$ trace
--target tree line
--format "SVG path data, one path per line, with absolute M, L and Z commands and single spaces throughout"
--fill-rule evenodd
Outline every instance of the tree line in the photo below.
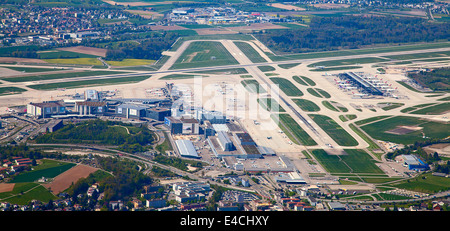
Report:
M 313 17 L 308 28 L 284 30 L 272 30 L 265 33 L 254 34 L 260 41 L 274 50 L 281 52 L 297 53 L 343 49 L 351 49 L 360 48 L 372 45 L 383 44 L 394 44 L 420 42 L 431 42 L 439 40 L 448 40 L 450 37 L 450 23 L 434 23 L 420 18 L 406 17 L 380 16 L 362 16 L 345 15 L 336 17 Z
M 170 48 L 173 43 L 175 42 L 179 35 L 176 33 L 164 33 L 159 35 L 155 33 L 152 33 L 151 36 L 141 40 L 135 43 L 118 43 L 118 45 L 108 47 L 105 59 L 110 60 L 119 61 L 125 59 L 145 59 L 158 60 L 162 56 L 162 52 Z

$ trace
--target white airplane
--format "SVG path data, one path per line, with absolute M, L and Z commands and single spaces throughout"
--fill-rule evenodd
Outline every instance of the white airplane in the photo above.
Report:
M 7 107 L 7 111 L 10 112 L 15 112 L 15 110 L 8 108 Z
M 366 96 L 369 94 L 364 94 L 360 93 L 354 94 L 356 93 L 352 92 L 353 95 L 358 96 Z

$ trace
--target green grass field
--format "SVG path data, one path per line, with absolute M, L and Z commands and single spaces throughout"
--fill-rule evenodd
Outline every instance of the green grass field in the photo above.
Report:
M 47 203 L 48 201 L 57 199 L 57 197 L 55 196 L 44 187 L 36 183 L 16 183 L 13 190 L 9 192 L 0 193 L 0 198 L 2 201 L 6 201 L 13 204 L 23 205 L 27 205 L 30 201 L 34 200 L 38 200 Z
M 285 112 L 284 108 L 281 107 L 274 99 L 270 98 L 260 98 L 258 99 L 257 99 L 259 104 L 265 109 L 268 111 L 273 112 Z
M 210 41 L 196 41 L 191 43 L 187 49 L 183 52 L 179 58 L 170 69 L 194 68 L 195 67 L 205 67 L 225 65 L 229 65 L 238 64 L 238 63 L 234 58 L 228 51 L 220 42 Z
M 10 183 L 15 183 L 34 182 L 43 177 L 49 178 L 53 178 L 62 173 L 75 166 L 76 165 L 71 163 L 59 162 L 50 160 L 46 160 L 47 164 L 43 164 L 46 166 L 40 166 L 31 171 L 22 173 L 16 176 Z
M 322 66 L 329 67 L 339 66 L 346 65 L 352 65 L 356 64 L 357 66 L 358 64 L 375 63 L 380 62 L 387 61 L 387 59 L 372 57 L 367 57 L 369 58 L 365 58 L 345 59 L 339 60 L 323 61 L 311 64 L 308 65 L 308 67 Z
M 43 72 L 56 71 L 60 71 L 61 69 L 50 68 L 26 67 L 17 67 L 14 66 L 10 67 L 4 67 L 13 70 L 22 72 L 27 73 Z
M 351 135 L 332 119 L 328 116 L 315 114 L 312 114 L 308 116 L 310 116 L 332 139 L 336 141 L 336 143 L 342 146 L 354 146 L 358 145 L 358 143 Z
M 300 125 L 288 114 L 279 114 L 278 117 L 272 116 L 274 120 L 283 131 L 291 140 L 294 143 L 303 145 L 308 146 L 313 146 L 318 144 L 300 127 Z
M 336 174 L 343 173 L 349 173 L 362 174 L 360 173 L 369 174 L 380 174 L 384 172 L 375 165 L 375 161 L 365 151 L 356 149 L 345 149 L 346 155 L 331 155 L 321 149 L 317 149 L 315 150 L 310 150 L 310 151 L 323 167 L 330 173 Z
M 440 139 L 448 137 L 450 129 L 450 124 L 441 123 L 427 120 L 416 117 L 400 116 L 394 117 L 364 125 L 360 127 L 363 130 L 369 135 L 375 139 L 379 140 L 388 141 L 395 143 L 405 144 L 411 144 L 417 141 L 421 141 L 425 140 L 424 135 L 427 137 Z M 420 130 L 413 130 L 407 131 L 403 134 L 392 134 L 386 132 L 398 127 L 399 126 L 415 126 Z
M 361 120 L 355 122 L 356 125 L 361 125 L 373 122 L 379 120 L 390 117 L 389 115 L 385 116 L 378 116 L 365 119 Z
M 293 76 L 293 79 L 300 84 L 307 86 L 315 86 L 316 84 L 313 80 L 307 77 L 303 76 Z
M 150 76 L 132 76 L 134 77 L 129 77 L 113 78 L 93 80 L 75 81 L 64 82 L 56 83 L 42 84 L 28 85 L 28 87 L 38 90 L 53 90 L 61 88 L 65 88 L 69 89 L 74 88 L 79 88 L 86 87 L 107 85 L 124 84 L 139 82 L 144 80 L 150 78 Z
M 267 62 L 267 60 L 262 57 L 251 45 L 245 42 L 234 42 L 235 45 L 254 63 L 258 63 Z
M 124 59 L 121 61 L 107 61 L 105 62 L 112 66 L 134 66 L 147 65 L 151 65 L 155 63 L 156 62 L 155 60 L 143 59 Z
M 390 185 L 395 187 L 419 192 L 428 193 L 436 193 L 440 191 L 445 191 L 450 189 L 450 178 L 449 178 L 434 176 L 430 173 L 426 173 L 418 176 L 412 179 L 406 180 L 398 183 L 394 183 L 390 184 Z
M 282 90 L 286 95 L 291 96 L 303 96 L 303 92 L 298 89 L 294 84 L 287 79 L 278 77 L 274 77 L 270 78 L 274 83 L 279 85 L 280 90 Z
M 266 90 L 259 84 L 257 80 L 251 79 L 249 80 L 245 80 L 241 81 L 241 83 L 249 92 L 256 93 L 266 93 Z
M 108 75 L 119 74 L 130 73 L 128 72 L 127 72 L 105 71 L 79 71 L 75 72 L 71 72 L 56 74 L 35 75 L 31 76 L 15 77 L 4 77 L 0 79 L 10 82 L 27 82 L 45 80 L 72 78 L 82 77 L 95 76 Z
M 16 87 L 0 87 L 0 96 L 2 95 L 19 94 L 26 91 L 28 90 Z
M 96 58 L 65 58 L 61 59 L 60 58 L 56 59 L 44 59 L 46 62 L 56 64 L 60 64 L 79 65 L 99 65 L 99 66 L 103 65 L 101 61 L 100 61 Z
M 320 107 L 318 106 L 313 102 L 309 100 L 303 99 L 292 99 L 294 103 L 296 103 L 303 111 L 308 112 L 313 112 L 320 111 Z
M 410 114 L 414 114 L 431 115 L 437 115 L 442 114 L 448 111 L 450 111 L 450 103 L 446 102 L 448 103 L 443 103 L 427 107 L 411 112 Z

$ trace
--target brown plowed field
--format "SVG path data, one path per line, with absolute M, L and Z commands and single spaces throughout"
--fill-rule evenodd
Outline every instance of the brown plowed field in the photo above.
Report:
M 14 183 L 0 183 L 0 193 L 4 192 L 8 192 L 12 191 L 15 185 Z
M 98 170 L 98 168 L 94 168 L 89 166 L 83 165 L 78 165 L 74 167 L 55 177 L 53 181 L 47 184 L 43 184 L 43 186 L 47 188 L 51 188 L 52 192 L 56 195 L 68 188 L 72 183 L 76 183 L 80 178 L 85 178 L 90 175 L 89 174 L 94 172 Z

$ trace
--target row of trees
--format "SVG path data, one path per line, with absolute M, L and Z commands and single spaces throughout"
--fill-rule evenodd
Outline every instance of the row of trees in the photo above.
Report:
M 420 18 L 406 17 L 380 16 L 358 16 L 346 15 L 337 17 L 316 17 L 312 18 L 309 28 L 271 31 L 264 33 L 254 35 L 265 44 L 274 50 L 282 52 L 291 52 L 295 53 L 344 49 L 360 48 L 365 46 L 381 44 L 393 44 L 417 42 L 430 42 L 438 40 L 448 40 L 450 37 L 450 23 L 432 23 Z

